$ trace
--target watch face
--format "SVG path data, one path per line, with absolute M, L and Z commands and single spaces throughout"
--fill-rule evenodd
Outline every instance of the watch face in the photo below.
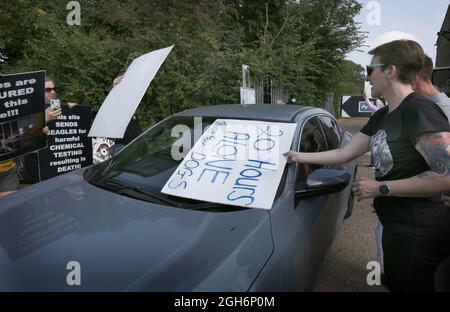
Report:
M 385 195 L 389 193 L 389 188 L 385 185 L 381 185 L 379 188 L 381 194 Z

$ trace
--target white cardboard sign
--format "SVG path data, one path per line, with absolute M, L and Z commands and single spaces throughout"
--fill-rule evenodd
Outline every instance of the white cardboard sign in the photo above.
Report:
M 256 94 L 255 89 L 251 88 L 246 88 L 242 87 L 241 86 L 240 91 L 241 104 L 256 104 Z
M 286 158 L 282 154 L 290 149 L 296 127 L 296 123 L 277 123 L 258 121 L 217 119 L 205 132 L 192 148 L 164 186 L 162 192 L 166 194 L 199 200 L 238 206 L 266 209 L 271 209 L 286 162 Z
M 133 60 L 125 73 L 122 81 L 111 90 L 100 108 L 96 116 L 88 135 L 90 137 L 122 138 L 131 119 L 151 82 L 162 64 L 174 46 L 171 46 L 166 48 L 154 51 L 141 56 Z

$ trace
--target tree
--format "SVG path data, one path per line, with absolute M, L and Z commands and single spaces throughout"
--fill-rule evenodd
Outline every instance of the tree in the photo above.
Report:
M 264 6 L 265 17 L 261 19 L 262 13 L 255 13 L 254 19 L 244 23 L 257 24 L 251 27 L 258 36 L 258 40 L 251 45 L 247 45 L 246 51 L 249 58 L 256 53 L 256 57 L 247 63 L 261 76 L 269 73 L 294 93 L 298 95 L 301 102 L 310 105 L 321 105 L 327 92 L 332 91 L 339 81 L 338 75 L 342 63 L 346 54 L 361 45 L 364 38 L 363 34 L 358 31 L 358 26 L 354 23 L 354 18 L 360 11 L 361 5 L 353 0 L 305 0 L 301 1 L 278 1 L 279 5 L 273 5 L 276 9 L 274 14 L 277 18 L 273 21 L 270 17 L 272 13 L 268 4 Z
M 360 65 L 348 60 L 345 60 L 341 62 L 339 69 L 340 74 L 339 76 L 340 80 L 335 90 L 345 95 L 361 95 L 364 89 L 365 73 L 365 69 Z
M 348 60 L 345 60 L 340 63 L 339 69 L 339 73 L 337 76 L 338 82 L 333 89 L 335 110 L 336 112 L 340 111 L 341 100 L 343 95 L 361 95 L 364 89 L 365 73 L 365 69 L 360 65 Z
M 56 80 L 65 101 L 76 101 L 98 109 L 106 96 L 105 91 L 111 84 L 114 77 L 125 69 L 135 57 L 159 48 L 176 45 L 150 86 L 140 105 L 140 113 L 146 126 L 181 110 L 198 106 L 232 103 L 238 103 L 242 63 L 249 64 L 252 69 L 252 76 L 259 80 L 269 74 L 298 96 L 299 101 L 309 105 L 321 105 L 326 93 L 335 89 L 341 79 L 339 74 L 345 54 L 360 45 L 363 37 L 353 19 L 362 7 L 354 0 L 311 0 L 293 1 L 269 0 L 265 2 L 244 0 L 199 0 L 195 1 L 155 0 L 81 0 L 81 26 L 69 26 L 66 22 L 67 10 L 64 3 L 47 0 L 22 0 L 3 4 L 0 13 L 0 71 L 9 73 L 45 69 Z

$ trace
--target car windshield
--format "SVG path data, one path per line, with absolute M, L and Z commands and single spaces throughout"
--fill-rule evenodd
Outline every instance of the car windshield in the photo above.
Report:
M 95 185 L 124 195 L 136 197 L 145 200 L 183 207 L 201 207 L 205 202 L 167 195 L 160 192 L 165 184 L 182 161 L 184 157 L 199 138 L 207 126 L 212 124 L 217 118 L 172 117 L 165 120 L 147 131 L 136 140 L 125 147 L 122 151 L 105 162 L 95 165 L 88 169 L 85 174 L 86 180 Z
M 170 117 L 147 131 L 134 141 L 125 147 L 116 155 L 104 162 L 90 167 L 85 173 L 85 179 L 92 184 L 116 193 L 148 201 L 182 208 L 203 209 L 208 209 L 212 208 L 218 211 L 229 211 L 231 206 L 234 210 L 247 208 L 213 203 L 168 195 L 160 192 L 163 187 L 181 163 L 184 157 L 206 129 L 210 125 L 218 118 L 211 117 Z M 280 187 L 284 184 L 285 169 Z

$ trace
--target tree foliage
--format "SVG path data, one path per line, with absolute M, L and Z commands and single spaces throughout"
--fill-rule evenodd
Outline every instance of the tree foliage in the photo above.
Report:
M 81 0 L 81 26 L 69 26 L 66 21 L 68 12 L 65 1 L 35 0 L 20 0 L 16 1 L 2 1 L 0 16 L 0 71 L 9 73 L 45 69 L 55 79 L 63 99 L 91 105 L 96 110 L 105 99 L 105 92 L 116 75 L 125 70 L 134 58 L 155 49 L 176 45 L 150 86 L 140 106 L 141 115 L 147 125 L 181 110 L 198 106 L 239 102 L 239 90 L 241 75 L 241 64 L 249 64 L 254 82 L 270 75 L 280 82 L 303 103 L 309 105 L 321 105 L 326 92 L 342 92 L 342 82 L 358 83 L 358 79 L 347 65 L 350 72 L 342 72 L 345 55 L 359 46 L 364 38 L 353 18 L 359 13 L 361 6 L 356 0 L 303 0 L 299 1 L 273 0 L 261 1 L 239 0 L 189 0 L 185 1 L 163 0 Z

